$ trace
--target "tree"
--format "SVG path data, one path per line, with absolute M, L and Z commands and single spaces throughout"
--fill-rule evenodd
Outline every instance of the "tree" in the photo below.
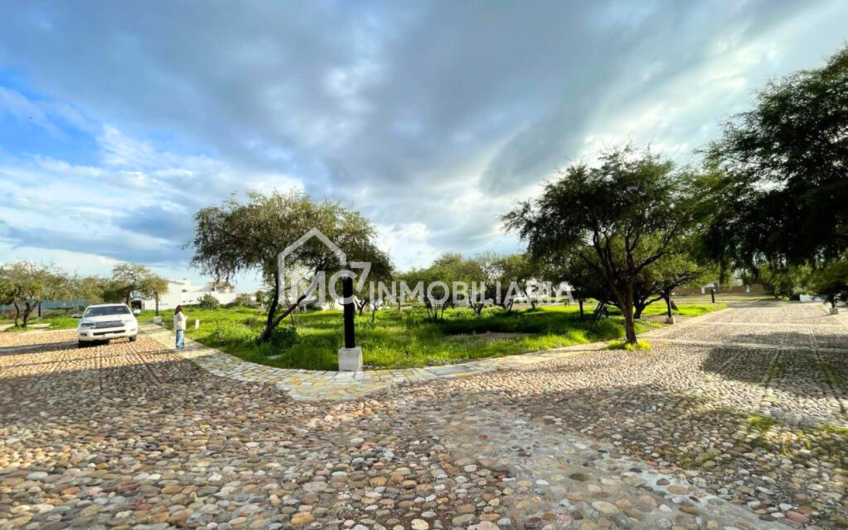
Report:
M 446 253 L 435 260 L 429 267 L 412 269 L 401 276 L 408 286 L 413 290 L 420 284 L 421 288 L 421 299 L 424 303 L 429 318 L 433 320 L 440 320 L 444 318 L 444 314 L 447 309 L 463 303 L 479 314 L 484 306 L 486 297 L 485 290 L 486 273 L 480 263 L 475 259 L 467 259 L 457 253 Z M 462 288 L 463 283 L 468 289 Z
M 592 297 L 598 301 L 598 309 L 595 314 L 596 319 L 604 315 L 604 309 L 612 296 L 604 279 L 598 272 L 597 267 L 589 264 L 579 256 L 587 256 L 591 259 L 593 255 L 590 249 L 585 249 L 581 252 L 576 252 L 559 255 L 550 255 L 548 260 L 541 264 L 541 279 L 558 285 L 564 282 L 568 284 L 572 297 L 578 302 L 580 319 L 584 319 L 584 303 Z
M 756 266 L 749 267 L 743 275 L 743 281 L 747 284 L 752 284 L 757 283 L 761 284 L 766 292 L 772 295 L 775 299 L 786 298 L 790 298 L 796 295 L 807 273 L 806 268 L 785 264 L 763 263 Z
M 511 285 L 515 285 L 521 294 L 525 296 L 530 304 L 532 309 L 535 309 L 538 299 L 531 291 L 530 283 L 534 280 L 540 280 L 540 270 L 537 263 L 532 259 L 532 255 L 525 253 L 507 255 L 500 259 L 500 264 L 501 274 L 500 278 L 502 289 L 507 291 L 500 294 L 504 299 L 513 297 L 508 296 Z M 508 300 L 510 310 L 513 304 L 513 300 Z
M 220 305 L 220 301 L 213 295 L 206 293 L 198 299 L 198 304 L 201 309 L 217 309 Z
M 380 283 L 387 284 L 391 283 L 394 271 L 390 256 L 380 249 L 374 248 L 369 260 L 371 266 L 366 283 L 354 282 L 354 288 L 358 315 L 362 316 L 366 309 L 371 310 L 371 322 L 375 320 L 377 311 L 387 302 L 396 297 L 380 289 Z M 337 292 L 341 292 L 341 288 L 337 287 Z
M 202 208 L 195 216 L 195 235 L 187 245 L 195 250 L 192 265 L 219 280 L 229 280 L 238 272 L 259 270 L 270 289 L 265 329 L 259 338 L 260 343 L 268 341 L 275 328 L 305 300 L 309 297 L 317 286 L 321 273 L 332 274 L 342 268 L 341 258 L 316 237 L 307 240 L 290 254 L 283 265 L 286 270 L 302 270 L 310 288 L 280 306 L 289 288 L 283 285 L 283 273 L 278 266 L 278 256 L 312 229 L 317 229 L 344 252 L 348 261 L 367 261 L 376 254 L 375 229 L 362 215 L 333 202 L 315 202 L 301 192 L 263 194 L 249 190 L 245 202 L 240 202 L 233 196 L 221 206 Z
M 76 303 L 81 301 L 85 304 L 92 304 L 104 301 L 104 293 L 107 282 L 101 278 L 95 277 L 84 277 L 74 276 L 70 281 L 70 286 L 72 294 L 72 300 Z
M 845 177 L 848 159 L 848 48 L 844 47 L 821 68 L 799 72 L 769 84 L 757 94 L 753 110 L 733 116 L 724 126 L 723 136 L 706 149 L 708 172 L 700 181 L 700 197 L 710 214 L 705 235 L 712 257 L 726 266 L 755 267 L 763 263 L 784 267 L 840 256 L 848 246 L 848 181 Z
M 250 295 L 245 293 L 239 293 L 233 301 L 233 305 L 243 307 L 254 307 L 258 305 Z
M 572 165 L 563 172 L 560 178 L 545 185 L 542 195 L 534 202 L 525 202 L 503 218 L 508 230 L 516 231 L 528 244 L 528 251 L 537 258 L 571 252 L 597 271 L 609 288 L 616 303 L 624 313 L 626 341 L 634 345 L 637 341 L 633 313 L 638 277 L 660 259 L 673 251 L 675 241 L 681 236 L 692 221 L 691 215 L 682 205 L 680 178 L 671 162 L 665 161 L 647 151 L 637 153 L 630 146 L 601 153 L 597 167 L 580 164 Z
M 823 299 L 834 309 L 838 301 L 848 302 L 848 255 L 840 259 L 831 261 L 819 268 L 811 272 L 805 282 L 806 287 L 814 294 Z
M 59 299 L 66 295 L 68 282 L 67 277 L 51 265 L 38 264 L 28 261 L 19 261 L 14 263 L 3 265 L 0 269 L 0 282 L 3 286 L 0 290 L 5 300 L 15 308 L 15 326 L 27 327 L 32 313 L 44 300 Z
M 155 298 L 158 312 L 158 297 L 168 291 L 168 281 L 158 276 L 145 266 L 140 264 L 121 263 L 114 266 L 112 274 L 112 284 L 106 289 L 113 293 L 120 294 L 125 304 L 129 304 L 133 295 L 145 298 Z
M 705 280 L 714 274 L 711 268 L 697 263 L 685 249 L 681 248 L 674 252 L 667 254 L 657 261 L 655 266 L 644 269 L 637 280 L 634 301 L 634 319 L 640 319 L 645 308 L 657 301 L 664 300 L 669 307 L 671 307 L 671 296 L 675 289 L 682 286 Z

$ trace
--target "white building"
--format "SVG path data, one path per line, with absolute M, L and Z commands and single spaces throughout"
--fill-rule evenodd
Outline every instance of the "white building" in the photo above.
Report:
M 208 294 L 214 296 L 222 305 L 234 302 L 238 294 L 233 285 L 226 282 L 208 282 L 202 287 L 192 285 L 189 280 L 168 280 L 168 291 L 159 296 L 159 310 L 173 309 L 178 305 L 188 306 L 197 305 L 202 297 Z M 132 306 L 147 310 L 156 309 L 156 299 L 143 299 L 135 296 L 131 301 Z

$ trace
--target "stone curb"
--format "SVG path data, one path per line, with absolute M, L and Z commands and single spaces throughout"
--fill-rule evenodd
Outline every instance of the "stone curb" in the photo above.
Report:
M 341 372 L 278 368 L 244 361 L 234 356 L 186 338 L 184 350 L 174 349 L 175 334 L 165 328 L 149 323 L 140 323 L 139 330 L 163 346 L 173 351 L 185 359 L 193 362 L 213 375 L 241 381 L 275 385 L 279 389 L 288 392 L 295 400 L 337 400 L 356 399 L 395 385 L 409 384 L 440 379 L 452 379 L 537 363 L 606 348 L 607 342 L 590 343 L 552 350 L 515 355 L 441 366 L 390 370 L 371 370 L 359 372 Z
M 539 351 L 433 367 L 388 370 L 370 370 L 359 372 L 343 372 L 277 368 L 245 361 L 237 357 L 203 345 L 186 337 L 184 350 L 174 350 L 175 333 L 163 327 L 146 322 L 139 324 L 139 330 L 184 358 L 193 362 L 213 375 L 241 381 L 275 385 L 278 389 L 288 392 L 294 400 L 339 400 L 356 399 L 395 385 L 412 384 L 431 380 L 457 378 L 534 364 L 587 352 L 605 349 L 610 342 L 590 343 L 543 351 Z M 675 327 L 683 326 L 705 316 L 731 310 L 728 308 L 697 317 L 690 318 Z M 655 331 L 665 331 L 662 327 L 639 335 L 650 336 Z

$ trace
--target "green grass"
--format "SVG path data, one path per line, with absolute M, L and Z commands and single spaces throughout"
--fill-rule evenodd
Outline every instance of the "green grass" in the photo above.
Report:
M 836 435 L 843 437 L 848 438 L 848 427 L 839 426 L 835 425 L 824 425 L 818 429 L 818 431 Z
M 748 417 L 749 430 L 754 430 L 762 434 L 766 433 L 774 426 L 778 423 L 776 420 L 770 417 L 766 417 L 757 415 L 752 415 Z
M 726 304 L 717 302 L 716 304 L 706 303 L 691 303 L 684 304 L 675 302 L 679 309 L 671 311 L 673 315 L 677 315 L 691 317 L 727 308 Z M 667 312 L 665 304 L 659 302 L 649 306 L 644 310 L 643 315 L 646 316 L 665 315 Z
M 44 331 L 44 328 L 34 328 L 30 326 L 38 324 L 50 324 L 49 330 L 54 330 L 71 329 L 76 328 L 79 321 L 67 315 L 50 315 L 39 319 L 35 317 L 30 318 L 28 327 L 12 327 L 5 331 L 8 332 Z M 13 324 L 15 320 L 1 320 L 0 324 Z
M 623 318 L 615 316 L 596 322 L 579 319 L 577 305 L 568 307 L 557 305 L 532 310 L 526 309 L 507 313 L 499 309 L 486 309 L 480 317 L 465 309 L 447 310 L 444 321 L 434 322 L 427 320 L 423 309 L 413 308 L 401 312 L 391 309 L 379 311 L 373 324 L 368 314 L 356 318 L 356 341 L 363 350 L 363 359 L 366 366 L 379 369 L 416 367 L 503 356 L 533 351 L 546 350 L 591 342 L 613 340 L 623 337 Z M 189 322 L 187 336 L 204 344 L 235 355 L 245 360 L 278 367 L 329 370 L 337 370 L 337 351 L 343 344 L 342 312 L 337 310 L 302 313 L 296 316 L 299 341 L 284 350 L 275 350 L 268 344 L 256 345 L 256 339 L 263 328 L 264 316 L 260 310 L 240 307 L 206 310 L 190 307 L 186 309 Z M 641 321 L 636 325 L 638 333 L 657 326 L 656 323 Z M 171 327 L 172 311 L 163 311 L 162 316 L 167 327 Z M 140 320 L 152 320 L 152 311 L 141 315 Z M 200 319 L 200 328 L 194 329 L 194 319 Z M 517 335 L 486 336 L 485 333 Z M 292 325 L 288 318 L 282 325 Z
M 609 344 L 608 349 L 613 350 L 640 351 L 648 351 L 652 349 L 652 345 L 648 342 L 644 340 L 637 339 L 636 344 L 630 344 L 623 340 L 616 340 Z

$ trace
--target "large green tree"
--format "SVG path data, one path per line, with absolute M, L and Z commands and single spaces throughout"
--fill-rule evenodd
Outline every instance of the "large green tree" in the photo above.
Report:
M 278 256 L 313 229 L 317 229 L 344 252 L 348 262 L 367 262 L 379 252 L 375 244 L 376 231 L 372 224 L 359 213 L 332 202 L 317 202 L 300 192 L 264 194 L 250 190 L 242 203 L 234 196 L 220 206 L 204 208 L 195 215 L 195 235 L 187 245 L 194 249 L 193 265 L 217 279 L 229 280 L 236 274 L 247 271 L 259 271 L 270 289 L 265 329 L 259 338 L 260 342 L 268 341 L 278 325 L 314 292 L 322 272 L 329 276 L 343 267 L 340 257 L 317 237 L 312 237 L 293 250 L 280 265 Z M 292 287 L 284 285 L 283 271 L 299 270 L 310 287 L 287 301 L 283 290 Z
M 145 298 L 154 298 L 157 302 L 157 309 L 159 296 L 167 292 L 168 288 L 168 281 L 156 274 L 143 264 L 121 263 L 113 267 L 111 282 L 106 290 L 113 295 L 119 294 L 125 303 L 129 304 L 133 295 Z
M 828 60 L 824 67 L 800 72 L 770 83 L 758 93 L 752 110 L 733 116 L 725 123 L 722 137 L 710 144 L 705 153 L 709 170 L 700 180 L 700 195 L 706 219 L 705 248 L 711 256 L 728 268 L 753 267 L 766 262 L 773 270 L 839 256 L 848 246 L 848 115 L 848 46 Z
M 62 300 L 67 298 L 69 280 L 66 275 L 51 265 L 40 264 L 28 261 L 20 261 L 0 266 L 0 293 L 4 301 L 15 308 L 15 326 L 27 327 L 32 314 L 44 300 Z
M 680 176 L 672 164 L 647 151 L 638 152 L 629 146 L 601 153 L 598 165 L 576 164 L 564 170 L 559 178 L 546 184 L 540 197 L 532 202 L 525 202 L 503 218 L 507 229 L 515 231 L 528 243 L 528 251 L 541 260 L 547 255 L 574 254 L 602 277 L 624 315 L 627 343 L 636 343 L 634 312 L 638 277 L 662 258 L 675 251 L 675 244 L 693 221 L 686 200 L 681 195 Z

